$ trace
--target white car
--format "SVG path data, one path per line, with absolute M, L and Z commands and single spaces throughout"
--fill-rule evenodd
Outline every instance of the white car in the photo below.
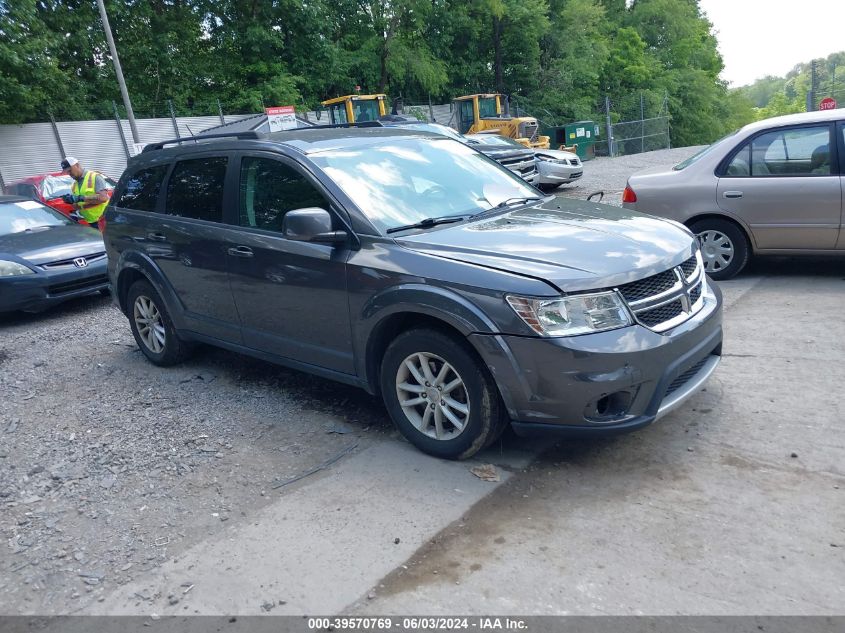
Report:
M 582 162 L 575 153 L 560 150 L 544 149 L 533 150 L 539 177 L 533 184 L 546 191 L 552 190 L 564 184 L 572 183 L 583 176 L 583 166 Z M 480 133 L 465 136 L 471 143 L 478 142 L 488 145 L 516 146 L 524 149 L 523 145 L 512 139 L 496 133 Z
M 574 182 L 581 178 L 583 174 L 583 163 L 575 153 L 561 150 L 544 149 L 535 151 L 535 156 L 539 173 L 538 183 L 540 188 L 546 190 L 552 190 L 562 185 Z

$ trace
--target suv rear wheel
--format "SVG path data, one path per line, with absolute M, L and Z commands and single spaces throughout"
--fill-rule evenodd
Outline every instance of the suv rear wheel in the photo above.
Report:
M 463 340 L 428 328 L 411 330 L 400 335 L 387 348 L 381 366 L 381 388 L 385 404 L 394 422 L 405 437 L 419 449 L 433 456 L 450 459 L 465 459 L 490 444 L 501 434 L 507 423 L 495 384 L 488 370 Z
M 181 362 L 188 356 L 190 349 L 189 345 L 179 339 L 163 300 L 153 286 L 148 281 L 138 280 L 130 288 L 127 295 L 127 302 L 130 324 L 133 335 L 141 351 L 153 363 L 160 366 L 169 366 Z

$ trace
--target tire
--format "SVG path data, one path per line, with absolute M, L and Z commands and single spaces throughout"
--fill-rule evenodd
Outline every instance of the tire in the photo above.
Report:
M 548 184 L 544 183 L 537 185 L 540 190 L 547 193 L 550 193 L 558 189 L 563 183 L 557 184 Z
M 138 280 L 130 288 L 127 295 L 128 316 L 132 333 L 139 348 L 149 361 L 158 366 L 171 366 L 179 363 L 187 358 L 191 350 L 190 345 L 179 339 L 172 321 L 162 298 L 152 285 L 147 280 Z M 143 328 L 145 320 L 151 326 L 145 330 Z M 156 321 L 150 324 L 151 319 Z
M 381 391 L 388 412 L 401 433 L 417 448 L 432 456 L 448 459 L 466 459 L 493 442 L 500 436 L 508 422 L 497 388 L 489 371 L 465 341 L 433 329 L 419 328 L 400 334 L 388 347 L 382 360 L 380 378 Z M 447 392 L 436 387 L 447 387 L 459 383 Z
M 718 218 L 707 218 L 693 223 L 689 229 L 698 236 L 706 272 L 713 280 L 727 280 L 737 275 L 746 265 L 750 257 L 750 244 L 743 230 L 732 221 Z

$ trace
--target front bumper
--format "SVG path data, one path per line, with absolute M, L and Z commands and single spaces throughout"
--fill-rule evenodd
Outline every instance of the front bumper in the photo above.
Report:
M 517 433 L 523 435 L 548 434 L 572 435 L 619 433 L 642 427 L 681 405 L 699 389 L 716 368 L 721 357 L 722 331 L 721 293 L 710 283 L 711 293 L 705 297 L 705 306 L 686 322 L 671 330 L 660 334 L 640 325 L 590 335 L 562 338 L 547 338 L 474 334 L 469 337 L 492 371 Z
M 94 262 L 85 268 L 74 268 L 58 271 L 49 271 L 39 270 L 35 274 L 21 276 L 0 278 L 0 312 L 17 311 L 39 312 L 59 303 L 81 296 L 88 295 L 109 287 L 106 258 L 101 261 Z
M 573 166 L 559 164 L 546 161 L 538 161 L 538 171 L 539 175 L 538 180 L 538 184 L 565 184 L 573 182 L 579 179 L 583 176 L 583 165 Z

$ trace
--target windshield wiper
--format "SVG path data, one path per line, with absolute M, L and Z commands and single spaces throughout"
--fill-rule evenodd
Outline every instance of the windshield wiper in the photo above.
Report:
M 529 196 L 525 197 L 512 197 L 505 200 L 499 203 L 493 208 L 498 209 L 507 207 L 512 202 L 520 202 L 541 201 L 542 198 L 535 196 Z
M 512 203 L 518 201 L 522 202 L 539 201 L 544 199 L 536 196 L 528 196 L 526 197 L 512 197 L 507 199 L 488 209 L 482 210 L 472 215 L 471 218 L 476 218 L 484 215 L 488 213 L 508 207 Z
M 411 224 L 388 228 L 385 232 L 389 234 L 417 228 L 424 229 L 430 228 L 438 225 L 459 222 L 467 218 L 466 215 L 453 216 L 455 215 L 432 218 L 426 218 L 418 222 Z

